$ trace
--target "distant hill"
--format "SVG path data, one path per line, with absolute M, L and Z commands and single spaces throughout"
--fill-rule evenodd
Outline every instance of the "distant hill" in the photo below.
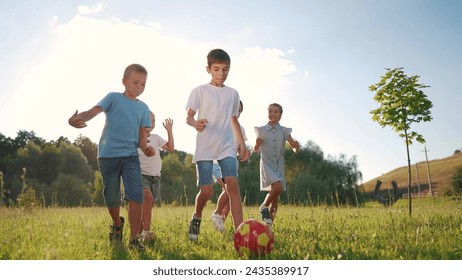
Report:
M 456 170 L 462 166 L 462 153 L 457 153 L 452 156 L 444 158 L 429 161 L 430 176 L 432 184 L 432 193 L 439 195 L 444 195 L 447 191 L 451 190 L 452 177 Z M 396 181 L 401 193 L 407 195 L 408 179 L 408 167 L 406 165 L 375 178 L 363 184 L 364 191 L 369 195 L 373 195 L 377 180 L 382 181 L 381 190 L 392 188 L 391 181 Z M 429 191 L 428 183 L 427 166 L 425 161 L 416 164 L 411 165 L 411 184 L 412 188 L 411 190 L 413 194 L 418 195 L 418 181 L 420 184 L 420 190 L 423 195 L 427 195 Z

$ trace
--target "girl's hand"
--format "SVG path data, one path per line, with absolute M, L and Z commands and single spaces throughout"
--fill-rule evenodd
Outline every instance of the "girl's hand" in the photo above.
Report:
M 298 152 L 300 148 L 300 145 L 298 141 L 294 141 L 292 148 L 294 152 Z

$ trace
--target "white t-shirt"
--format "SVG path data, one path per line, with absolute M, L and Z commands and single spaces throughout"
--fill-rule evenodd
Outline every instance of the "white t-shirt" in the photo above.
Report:
M 239 107 L 239 93 L 234 89 L 226 86 L 222 87 L 217 87 L 210 84 L 205 84 L 197 87 L 192 90 L 187 103 L 186 110 L 190 109 L 196 112 L 195 120 L 203 119 L 207 119 L 208 123 L 202 132 L 197 132 L 195 153 L 193 157 L 193 163 L 203 160 L 220 160 L 227 157 L 236 157 L 237 152 L 234 143 L 234 137 L 231 122 L 231 118 L 238 115 Z
M 147 157 L 142 150 L 138 148 L 138 152 L 140 156 L 140 162 L 141 170 L 143 175 L 154 176 L 161 176 L 162 163 L 160 153 L 163 149 L 162 147 L 168 142 L 156 134 L 151 134 L 148 138 L 148 146 L 152 146 L 155 150 L 155 155 L 151 157 Z

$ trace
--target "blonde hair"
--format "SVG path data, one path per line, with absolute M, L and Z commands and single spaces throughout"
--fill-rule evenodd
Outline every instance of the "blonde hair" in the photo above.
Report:
M 139 64 L 129 64 L 125 69 L 123 76 L 123 78 L 127 78 L 129 74 L 133 73 L 131 72 L 136 72 L 141 73 L 146 75 L 148 74 L 146 68 Z

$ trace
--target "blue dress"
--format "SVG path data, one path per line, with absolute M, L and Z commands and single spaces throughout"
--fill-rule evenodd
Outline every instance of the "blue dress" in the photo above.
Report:
M 258 138 L 262 138 L 264 140 L 260 147 L 260 152 L 261 156 L 260 161 L 260 191 L 271 191 L 271 184 L 280 180 L 285 191 L 286 189 L 286 183 L 284 171 L 284 164 L 285 144 L 292 131 L 292 128 L 283 127 L 279 124 L 275 125 L 274 127 L 267 123 L 267 125 L 254 128 Z

